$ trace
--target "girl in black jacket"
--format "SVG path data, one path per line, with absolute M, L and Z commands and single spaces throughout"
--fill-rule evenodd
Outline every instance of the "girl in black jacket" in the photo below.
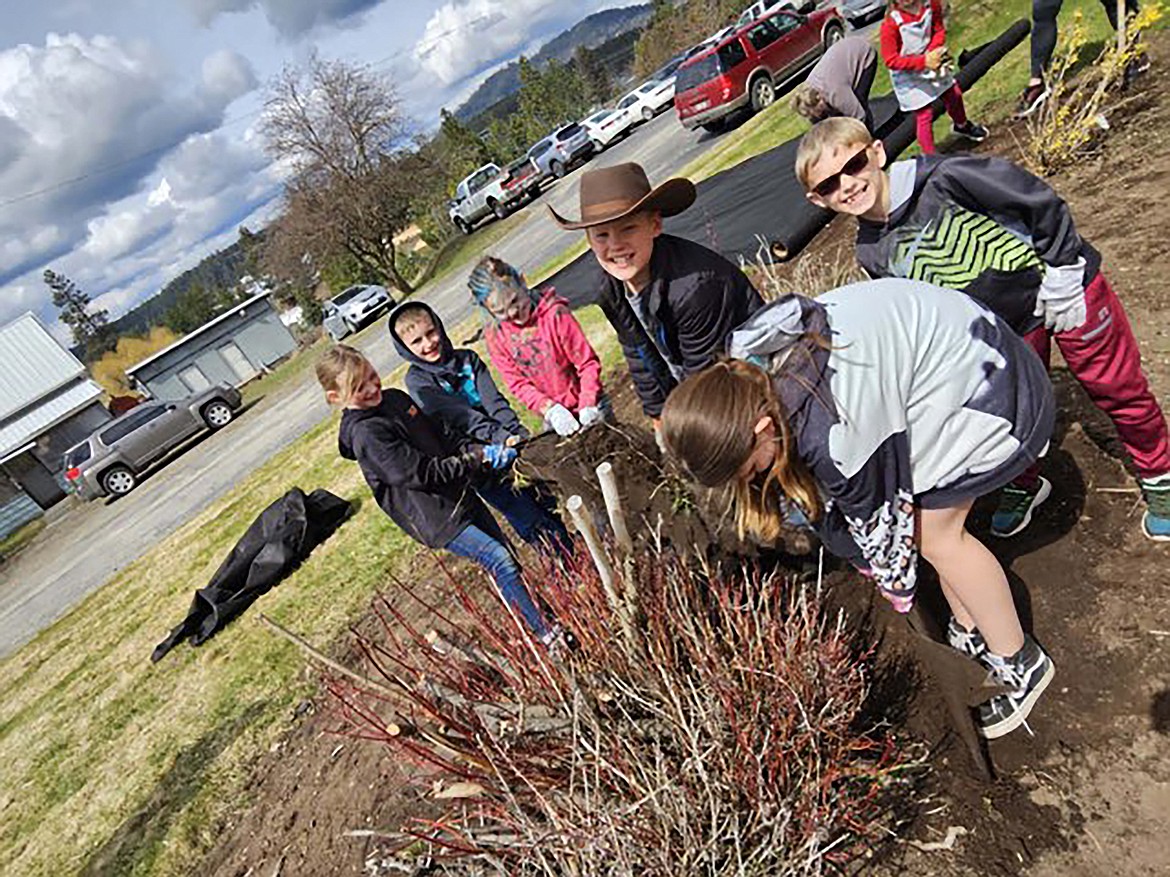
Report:
M 357 460 L 379 506 L 411 537 L 432 548 L 443 548 L 474 561 L 488 570 L 505 601 L 543 641 L 550 638 L 550 627 L 522 582 L 521 572 L 503 532 L 472 488 L 471 480 L 487 466 L 495 470 L 506 469 L 516 457 L 516 451 L 501 444 L 473 445 L 460 451 L 437 426 L 402 390 L 383 389 L 378 373 L 359 351 L 340 344 L 323 355 L 315 370 L 328 402 L 343 408 L 339 437 L 339 452 L 344 459 Z

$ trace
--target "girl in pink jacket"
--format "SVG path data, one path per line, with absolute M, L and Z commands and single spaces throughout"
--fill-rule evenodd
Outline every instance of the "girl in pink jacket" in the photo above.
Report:
M 544 418 L 545 426 L 564 436 L 609 417 L 610 409 L 600 380 L 601 362 L 564 299 L 557 296 L 551 287 L 542 292 L 529 289 L 518 269 L 499 259 L 485 256 L 473 270 L 467 282 L 474 298 L 489 316 L 485 331 L 488 355 L 510 392 L 531 410 Z

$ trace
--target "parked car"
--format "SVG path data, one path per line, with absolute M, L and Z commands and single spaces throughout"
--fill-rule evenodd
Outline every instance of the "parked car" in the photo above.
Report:
M 218 430 L 230 422 L 241 407 L 241 397 L 238 389 L 222 383 L 178 401 L 146 401 L 106 424 L 64 454 L 65 478 L 71 489 L 82 499 L 89 500 L 105 495 L 122 496 L 136 487 L 143 473 L 183 442 L 207 430 Z
M 593 142 L 595 152 L 600 152 L 619 137 L 631 129 L 635 121 L 635 116 L 631 113 L 615 109 L 603 109 L 579 123 L 588 131 L 590 138 Z
M 527 171 L 528 159 L 524 157 L 502 169 L 495 163 L 485 164 L 457 184 L 454 198 L 449 204 L 448 217 L 463 234 L 470 234 L 476 222 L 489 215 L 502 220 L 526 199 L 539 194 L 542 176 L 534 164 Z
M 558 129 L 532 146 L 528 151 L 528 157 L 534 161 L 544 177 L 552 176 L 561 179 L 575 164 L 588 160 L 594 153 L 595 149 L 588 130 L 578 123 L 570 123 Z
M 649 121 L 659 112 L 671 105 L 674 98 L 675 84 L 674 77 L 670 77 L 665 81 L 650 80 L 629 93 L 618 102 L 617 108 L 642 121 Z
M 688 129 L 699 127 L 714 131 L 721 130 L 730 115 L 740 110 L 760 111 L 775 101 L 776 91 L 817 61 L 827 48 L 844 36 L 845 23 L 832 6 L 810 12 L 804 11 L 814 7 L 807 2 L 800 12 L 784 9 L 772 12 L 737 30 L 718 44 L 684 62 L 676 72 L 675 103 L 678 119 Z
M 796 0 L 758 0 L 741 13 L 734 26 L 738 28 L 758 19 L 768 12 L 777 11 L 782 8 L 789 8 L 795 11 L 802 4 Z
M 838 9 L 843 18 L 847 21 L 852 28 L 859 28 L 880 19 L 884 16 L 887 6 L 887 0 L 842 0 L 838 4 Z
M 338 342 L 367 324 L 394 305 L 393 297 L 385 287 L 378 285 L 356 285 L 349 287 L 322 304 L 323 325 L 334 342 Z

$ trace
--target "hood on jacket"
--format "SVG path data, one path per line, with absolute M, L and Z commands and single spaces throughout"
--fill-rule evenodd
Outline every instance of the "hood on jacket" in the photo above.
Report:
M 446 332 L 444 324 L 435 311 L 428 305 L 419 301 L 408 301 L 394 308 L 389 315 L 387 324 L 388 332 L 396 350 L 403 359 L 411 365 L 432 373 L 444 374 L 458 369 L 454 348 Z M 440 335 L 440 359 L 435 362 L 429 362 L 420 358 L 409 349 L 395 330 L 395 323 L 399 314 L 405 309 L 423 309 L 429 314 Z
M 343 411 L 339 431 L 338 445 L 340 454 L 344 459 L 351 460 L 357 459 L 353 444 L 353 433 L 358 423 L 370 418 L 381 416 L 381 410 L 386 400 L 384 394 L 382 403 L 371 409 L 359 409 L 347 408 Z
M 764 306 L 731 333 L 727 343 L 728 354 L 733 358 L 749 362 L 762 368 L 771 376 L 782 405 L 791 414 L 796 412 L 810 396 L 816 394 L 828 362 L 828 351 L 824 345 L 830 341 L 831 330 L 824 305 L 804 295 L 788 294 Z

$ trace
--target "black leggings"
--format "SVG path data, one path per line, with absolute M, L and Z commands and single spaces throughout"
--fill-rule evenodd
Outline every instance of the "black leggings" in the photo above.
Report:
M 1033 0 L 1033 23 L 1031 39 L 1031 73 L 1033 77 L 1040 77 L 1050 64 L 1057 40 L 1057 17 L 1064 0 Z M 1112 26 L 1117 29 L 1117 0 L 1100 0 Z M 1135 15 L 1139 8 L 1139 0 L 1126 0 L 1127 15 Z

